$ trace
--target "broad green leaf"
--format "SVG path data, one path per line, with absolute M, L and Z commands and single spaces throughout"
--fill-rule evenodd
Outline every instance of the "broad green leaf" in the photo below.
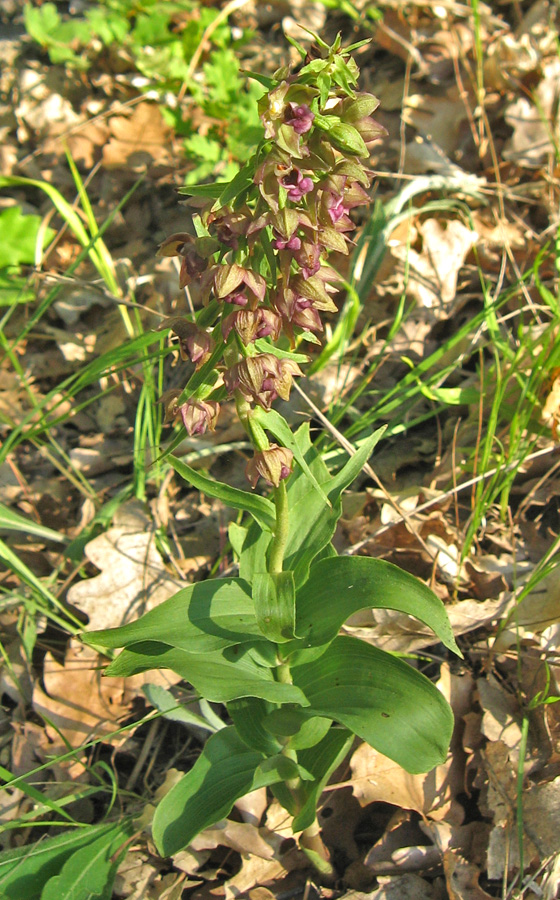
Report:
M 231 522 L 228 527 L 228 537 L 234 552 L 238 559 L 240 558 L 244 542 L 247 536 L 248 528 L 241 525 L 235 522 Z
M 210 737 L 192 769 L 168 793 L 159 804 L 154 815 L 152 830 L 155 843 L 162 857 L 169 856 L 187 846 L 200 831 L 227 816 L 236 800 L 253 790 L 270 784 L 279 778 L 277 772 L 259 773 L 259 767 L 263 760 L 262 754 L 248 748 L 237 735 L 235 728 L 230 726 Z
M 293 796 L 284 783 L 279 783 L 271 787 L 272 792 L 280 802 L 294 817 L 292 827 L 294 832 L 300 831 L 312 824 L 315 819 L 318 801 L 331 775 L 344 759 L 351 747 L 354 740 L 354 735 L 344 728 L 331 728 L 326 734 L 320 743 L 308 749 L 304 749 L 298 752 L 298 763 L 314 776 L 314 782 L 307 781 L 303 782 L 298 793 L 302 805 L 299 810 L 295 807 Z
M 53 837 L 48 837 L 32 845 L 23 846 L 0 853 L 0 897 L 4 900 L 34 900 L 40 896 L 43 887 L 49 879 L 61 872 L 66 861 L 76 852 L 101 837 L 111 833 L 113 829 L 112 825 L 101 824 L 73 830 Z
M 242 579 L 228 578 L 224 579 L 211 579 L 193 584 L 180 590 L 173 596 L 148 612 L 138 620 L 116 628 L 89 632 L 82 635 L 85 642 L 108 648 L 116 648 L 143 641 L 156 641 L 194 653 L 203 653 L 262 637 L 256 618 L 249 584 Z
M 414 617 L 427 625 L 448 648 L 460 655 L 443 603 L 422 581 L 387 561 L 365 557 L 340 556 L 324 559 L 311 565 L 308 582 L 297 592 L 296 611 L 296 635 L 303 639 L 307 647 L 329 643 L 337 635 L 342 624 L 354 613 L 362 609 L 373 608 L 393 609 Z
M 131 833 L 131 828 L 117 825 L 109 832 L 100 836 L 75 852 L 65 862 L 59 874 L 50 879 L 41 893 L 41 900 L 106 900 L 112 897 L 112 887 L 118 866 L 126 848 L 126 842 Z
M 254 697 L 246 697 L 227 703 L 228 712 L 240 737 L 247 746 L 268 756 L 276 755 L 282 748 L 281 744 L 263 725 L 267 717 L 276 707 L 272 704 Z
M 312 747 L 319 743 L 333 724 L 331 719 L 316 716 L 305 708 L 284 706 L 270 712 L 264 721 L 264 727 L 275 735 L 289 739 L 287 744 L 289 748 L 297 750 Z
M 337 500 L 345 488 L 351 485 L 359 474 L 371 455 L 375 447 L 381 438 L 387 427 L 383 426 L 375 431 L 369 438 L 364 441 L 340 471 L 330 481 L 328 487 L 328 496 L 331 501 Z
M 268 640 L 280 643 L 293 639 L 295 622 L 295 588 L 293 572 L 289 570 L 274 574 L 266 573 L 256 573 L 253 578 L 253 595 L 256 619 L 263 634 L 267 636 Z
M 202 716 L 180 705 L 169 690 L 160 685 L 149 683 L 142 686 L 142 691 L 150 703 L 162 713 L 163 717 L 169 720 L 179 722 L 186 725 L 195 725 L 214 734 L 219 728 L 209 722 Z
M 251 583 L 255 573 L 265 571 L 267 566 L 267 555 L 268 549 L 272 540 L 272 536 L 270 532 L 264 532 L 256 522 L 252 522 L 245 536 L 239 560 L 239 568 L 240 576 Z
M 453 724 L 453 715 L 444 697 L 426 677 L 401 660 L 362 641 L 351 637 L 337 637 L 320 658 L 312 662 L 292 667 L 293 681 L 305 694 L 310 704 L 310 710 L 340 723 L 411 773 L 425 772 L 444 762 L 447 756 Z
M 243 645 L 221 651 L 194 654 L 152 640 L 128 646 L 110 665 L 104 673 L 109 676 L 125 677 L 155 668 L 171 669 L 191 684 L 207 700 L 224 703 L 241 697 L 253 696 L 279 703 L 293 703 L 308 705 L 305 695 L 295 686 L 274 681 L 273 669 L 258 665 L 245 650 Z
M 308 771 L 301 767 L 293 760 L 280 753 L 262 761 L 257 770 L 257 776 L 269 778 L 274 777 L 275 782 L 283 781 L 285 782 L 299 777 L 304 781 L 314 781 L 313 777 Z
M 274 506 L 269 500 L 256 494 L 250 493 L 215 481 L 194 470 L 175 457 L 169 456 L 168 461 L 178 474 L 190 484 L 207 495 L 222 500 L 227 506 L 244 511 L 249 512 L 262 527 L 270 531 L 275 528 L 275 511 Z
M 15 512 L 0 502 L 0 530 L 19 531 L 47 540 L 66 543 L 69 539 L 64 535 L 49 528 L 36 523 Z
M 36 249 L 39 248 L 39 255 L 42 255 L 43 244 L 49 244 L 56 232 L 48 227 L 41 233 L 41 217 L 37 215 L 24 215 L 19 206 L 11 206 L 0 213 L 0 269 L 9 266 L 18 266 L 22 263 L 31 264 L 35 262 Z

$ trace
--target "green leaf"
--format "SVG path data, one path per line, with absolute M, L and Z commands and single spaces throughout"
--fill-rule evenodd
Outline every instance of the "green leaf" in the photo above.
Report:
M 261 754 L 248 748 L 241 740 L 233 727 L 227 727 L 210 737 L 192 769 L 170 791 L 159 804 L 153 820 L 152 830 L 155 843 L 162 857 L 169 856 L 185 847 L 203 830 L 228 815 L 237 799 L 258 788 L 270 785 L 280 777 L 275 770 L 265 774 L 258 769 L 264 758 Z
M 363 468 L 386 429 L 386 426 L 382 426 L 363 442 L 339 472 L 335 476 L 330 479 L 328 487 L 328 495 L 331 502 L 339 498 L 343 491 L 351 484 L 352 484 Z
M 308 771 L 301 767 L 293 760 L 280 753 L 264 760 L 259 766 L 256 775 L 268 778 L 274 777 L 276 782 L 292 780 L 299 777 L 304 781 L 313 781 L 313 777 Z
M 263 634 L 267 636 L 268 640 L 280 643 L 293 639 L 294 635 L 295 615 L 295 586 L 293 572 L 288 570 L 280 573 L 259 573 L 254 575 L 253 582 L 253 595 L 256 619 Z
M 253 186 L 254 164 L 253 159 L 241 169 L 223 190 L 218 199 L 220 206 L 227 206 L 239 196 Z
M 270 353 L 280 359 L 290 359 L 298 363 L 304 364 L 309 362 L 309 355 L 285 350 L 283 350 L 277 347 L 267 338 L 258 338 L 255 342 L 255 346 L 259 353 Z
M 310 704 L 310 711 L 334 719 L 411 773 L 425 772 L 444 762 L 447 756 L 453 724 L 453 715 L 444 697 L 429 680 L 406 663 L 360 640 L 349 637 L 338 637 L 320 658 L 312 662 L 292 668 L 293 680 L 305 694 Z
M 250 70 L 240 69 L 240 73 L 246 77 L 255 80 L 269 91 L 276 85 L 276 81 L 268 76 Z
M 50 838 L 48 837 L 30 846 L 26 845 L 0 853 L 0 897 L 4 900 L 34 900 L 40 896 L 43 887 L 49 879 L 61 872 L 66 861 L 75 853 L 99 838 L 113 832 L 113 825 L 102 824 L 74 830 Z
M 276 708 L 272 703 L 253 697 L 247 697 L 232 701 L 227 704 L 227 709 L 238 734 L 247 746 L 267 756 L 276 755 L 282 748 L 281 743 L 265 728 L 264 723 L 268 715 Z
M 230 182 L 222 182 L 220 183 L 214 182 L 210 184 L 194 184 L 179 188 L 177 193 L 192 196 L 201 196 L 211 198 L 218 199 L 223 191 L 229 186 Z
M 32 265 L 35 261 L 35 254 L 38 241 L 40 252 L 44 244 L 48 244 L 55 235 L 54 229 L 46 228 L 41 236 L 41 217 L 37 215 L 24 215 L 19 206 L 11 206 L 0 213 L 0 269 L 9 266 L 18 266 L 23 263 Z
M 142 685 L 142 691 L 148 700 L 154 707 L 160 711 L 164 718 L 187 725 L 195 725 L 212 733 L 216 732 L 219 728 L 209 722 L 203 717 L 180 705 L 169 690 L 160 685 L 150 683 Z
M 36 523 L 15 512 L 0 502 L 0 530 L 17 531 L 26 533 L 42 539 L 64 543 L 69 540 L 65 535 L 46 527 Z
M 267 552 L 273 536 L 268 532 L 264 532 L 256 522 L 252 522 L 248 529 L 244 539 L 241 553 L 239 559 L 239 570 L 241 577 L 252 583 L 252 581 L 255 573 L 265 571 L 267 564 Z
M 181 590 L 134 622 L 115 628 L 89 632 L 82 635 L 84 642 L 108 648 L 116 648 L 143 641 L 157 641 L 181 649 L 188 650 L 191 654 L 208 652 L 259 638 L 261 634 L 255 615 L 250 586 L 242 579 L 229 578 L 225 579 L 211 579 L 193 584 Z
M 273 669 L 258 664 L 247 651 L 251 645 L 242 645 L 222 651 L 209 652 L 205 654 L 194 654 L 152 640 L 128 646 L 105 671 L 107 676 L 125 677 L 155 668 L 171 669 L 191 684 L 207 700 L 224 703 L 238 698 L 252 696 L 278 703 L 295 703 L 307 706 L 308 702 L 301 690 L 290 684 L 283 684 L 275 680 Z
M 308 749 L 304 749 L 298 752 L 298 763 L 314 776 L 314 782 L 307 781 L 303 782 L 298 792 L 298 800 L 302 805 L 299 811 L 295 806 L 293 796 L 285 784 L 281 783 L 272 786 L 271 790 L 280 802 L 294 817 L 294 821 L 292 825 L 294 832 L 303 830 L 314 822 L 319 798 L 332 773 L 345 758 L 354 740 L 354 735 L 344 728 L 331 728 L 319 744 Z
M 332 725 L 332 719 L 317 716 L 303 708 L 283 706 L 270 712 L 264 721 L 264 727 L 275 735 L 288 739 L 287 746 L 291 749 L 299 750 L 315 746 L 321 741 Z
M 248 512 L 253 516 L 260 526 L 270 531 L 275 528 L 275 509 L 273 504 L 265 498 L 215 481 L 203 475 L 199 472 L 191 468 L 175 457 L 169 456 L 168 461 L 178 474 L 193 486 L 207 495 L 221 500 L 227 505 L 236 509 Z
M 50 879 L 41 893 L 41 900 L 106 900 L 112 897 L 112 887 L 119 863 L 126 849 L 126 841 L 131 833 L 131 828 L 118 825 L 78 850 L 65 862 L 59 874 Z
M 297 592 L 296 609 L 296 635 L 303 638 L 306 646 L 315 646 L 328 643 L 336 637 L 342 624 L 354 613 L 362 609 L 373 608 L 393 609 L 414 617 L 427 625 L 450 650 L 462 656 L 454 637 L 443 603 L 422 581 L 387 561 L 365 557 L 340 556 L 324 559 L 311 565 L 308 582 Z

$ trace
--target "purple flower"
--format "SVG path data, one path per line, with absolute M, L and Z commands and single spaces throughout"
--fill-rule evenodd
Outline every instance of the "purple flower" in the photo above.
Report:
M 294 232 L 287 240 L 277 236 L 272 242 L 273 247 L 278 250 L 284 250 L 286 249 L 295 251 L 301 249 L 301 240 Z
M 290 201 L 299 202 L 303 196 L 313 190 L 314 185 L 312 179 L 308 176 L 303 176 L 300 170 L 294 168 L 291 172 L 280 179 L 280 183 L 287 191 L 287 196 Z
M 298 135 L 302 135 L 310 130 L 315 117 L 314 114 L 306 104 L 300 105 L 290 102 L 286 111 L 285 123 L 293 128 Z
M 344 200 L 342 196 L 338 198 L 331 194 L 328 204 L 328 213 L 333 224 L 335 224 L 348 212 L 344 205 Z

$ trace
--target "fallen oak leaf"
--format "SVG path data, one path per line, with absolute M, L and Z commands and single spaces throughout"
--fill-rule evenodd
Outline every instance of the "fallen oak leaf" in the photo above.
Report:
M 68 602 L 89 616 L 89 630 L 99 630 L 119 626 L 140 616 L 171 596 L 185 584 L 169 575 L 157 550 L 154 533 L 150 529 L 151 522 L 136 501 L 122 505 L 115 517 L 115 524 L 105 533 L 95 538 L 85 546 L 85 556 L 102 572 L 98 575 L 73 585 L 67 596 Z

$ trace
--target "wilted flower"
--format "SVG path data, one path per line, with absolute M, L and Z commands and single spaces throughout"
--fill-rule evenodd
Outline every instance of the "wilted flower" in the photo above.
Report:
M 300 135 L 307 133 L 311 129 L 315 116 L 307 104 L 297 104 L 293 102 L 289 102 L 285 115 L 285 123 L 293 128 L 296 133 Z
M 256 452 L 254 456 L 248 463 L 245 470 L 246 476 L 254 490 L 259 478 L 263 477 L 268 484 L 278 488 L 281 480 L 288 478 L 291 473 L 293 464 L 293 453 L 288 449 L 272 443 L 268 449 Z

